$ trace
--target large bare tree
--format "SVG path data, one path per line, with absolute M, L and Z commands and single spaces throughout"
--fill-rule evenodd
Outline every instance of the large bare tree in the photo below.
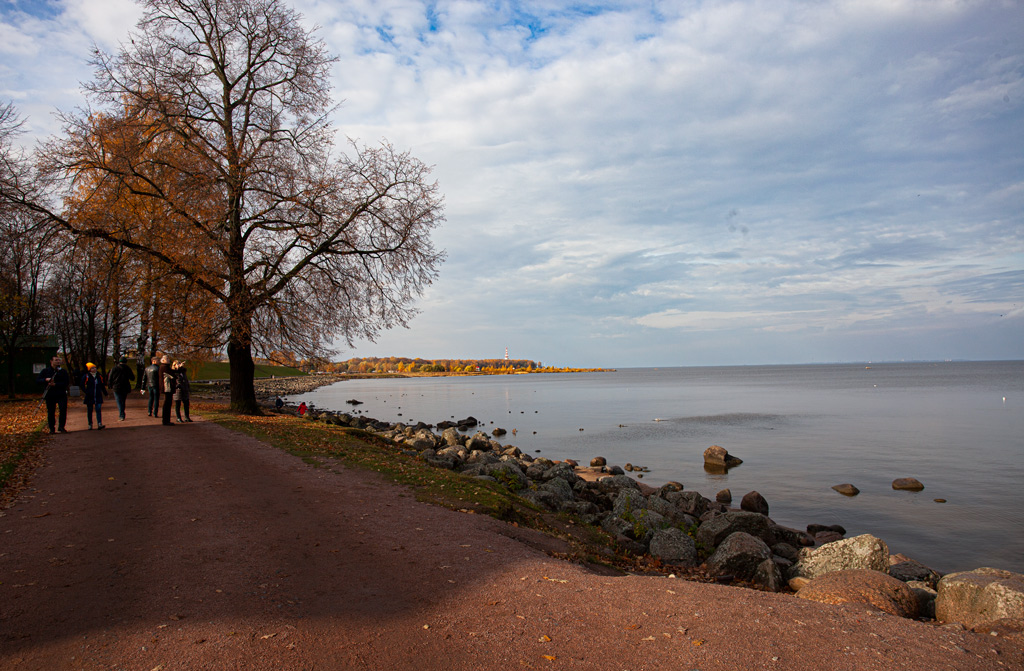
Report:
M 91 109 L 64 115 L 64 134 L 43 148 L 43 175 L 70 181 L 75 191 L 74 205 L 58 214 L 27 192 L 4 188 L 11 200 L 25 202 L 77 234 L 104 239 L 148 255 L 216 300 L 223 312 L 219 327 L 231 365 L 231 402 L 235 411 L 256 412 L 253 352 L 287 347 L 306 356 L 316 354 L 334 339 L 374 338 L 382 329 L 405 324 L 415 311 L 411 303 L 435 277 L 444 254 L 434 249 L 429 235 L 443 220 L 442 198 L 425 165 L 385 142 L 368 148 L 351 142 L 346 153 L 337 152 L 328 116 L 333 110 L 327 77 L 333 61 L 321 41 L 301 25 L 300 16 L 279 0 L 144 0 L 145 13 L 136 30 L 116 55 L 94 52 L 95 78 L 86 87 L 94 104 L 103 108 L 106 117 L 101 124 Z M 106 198 L 112 189 L 158 202 L 156 222 L 129 216 L 90 217 L 89 188 Z

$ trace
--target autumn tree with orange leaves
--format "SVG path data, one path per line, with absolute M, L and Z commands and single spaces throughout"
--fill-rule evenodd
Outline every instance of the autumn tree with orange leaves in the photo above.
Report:
M 323 353 L 335 339 L 374 338 L 381 330 L 406 323 L 415 312 L 412 303 L 435 278 L 444 253 L 435 250 L 429 234 L 443 221 L 442 197 L 423 163 L 386 143 L 368 148 L 352 143 L 346 156 L 335 152 L 328 78 L 333 59 L 283 0 L 143 0 L 145 12 L 135 32 L 116 55 L 94 52 L 95 78 L 86 88 L 93 101 L 109 113 L 101 124 L 90 111 L 65 114 L 63 136 L 44 146 L 41 171 L 53 183 L 69 184 L 78 203 L 88 204 L 94 194 L 117 192 L 152 203 L 158 215 L 149 220 L 120 214 L 91 216 L 85 207 L 58 213 L 39 192 L 0 175 L 4 199 L 29 206 L 75 234 L 113 243 L 153 259 L 216 305 L 208 333 L 225 344 L 231 367 L 231 405 L 236 411 L 256 413 L 253 353 L 287 349 L 307 358 Z M 162 305 L 178 287 L 158 280 L 157 300 Z

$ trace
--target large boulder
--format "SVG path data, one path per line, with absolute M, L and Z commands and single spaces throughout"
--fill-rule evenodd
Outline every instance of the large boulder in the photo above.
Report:
M 796 593 L 799 598 L 830 604 L 844 604 L 851 603 L 868 605 L 890 614 L 908 618 L 916 617 L 919 609 L 918 600 L 912 589 L 902 582 L 877 570 L 853 569 L 830 572 L 815 577 Z
M 620 491 L 613 504 L 613 513 L 614 515 L 628 519 L 637 512 L 648 508 L 647 498 L 637 489 L 625 488 Z
M 1024 619 L 1024 575 L 1000 569 L 984 567 L 971 571 L 948 574 L 939 581 L 936 600 L 936 619 L 948 622 L 958 622 L 970 628 L 1000 619 Z
M 485 465 L 483 469 L 483 474 L 491 476 L 514 492 L 524 489 L 528 485 L 528 481 L 522 469 L 512 461 L 505 461 L 498 463 Z
M 658 558 L 665 564 L 678 565 L 691 565 L 695 563 L 697 556 L 695 541 L 689 535 L 677 528 L 672 527 L 655 531 L 649 546 L 649 553 Z
M 762 540 L 744 532 L 735 532 L 726 537 L 707 561 L 707 568 L 716 575 L 732 575 L 739 579 L 759 583 L 773 590 L 778 590 L 782 583 L 781 575 L 771 558 L 771 551 Z
M 816 548 L 805 548 L 800 550 L 798 560 L 788 571 L 788 578 L 800 577 L 813 578 L 831 572 L 854 569 L 864 569 L 882 572 L 887 572 L 889 565 L 889 550 L 885 542 L 869 534 L 864 534 L 853 538 L 838 540 Z
M 707 510 L 708 506 L 708 500 L 703 497 L 699 492 L 693 491 L 680 491 L 676 492 L 668 492 L 663 496 L 667 501 L 673 504 L 682 512 L 697 518 L 701 517 Z
M 712 445 L 704 451 L 704 458 L 705 466 L 715 469 L 725 469 L 740 465 L 742 460 L 728 453 L 726 449 L 717 445 Z
M 757 513 L 745 512 L 728 512 L 714 517 L 702 523 L 696 534 L 696 540 L 708 548 L 719 546 L 728 536 L 736 532 L 743 532 L 763 540 L 769 537 L 769 522 L 768 518 Z
M 741 509 L 745 511 L 758 513 L 767 516 L 769 513 L 769 505 L 762 495 L 756 491 L 751 491 L 743 496 L 741 502 Z

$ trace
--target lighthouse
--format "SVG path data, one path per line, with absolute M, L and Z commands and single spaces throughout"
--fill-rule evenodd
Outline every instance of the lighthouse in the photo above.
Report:
M 507 361 L 509 360 L 508 348 L 506 346 L 504 356 L 504 360 Z

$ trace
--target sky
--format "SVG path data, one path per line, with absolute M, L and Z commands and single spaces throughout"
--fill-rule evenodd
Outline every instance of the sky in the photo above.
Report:
M 390 355 L 428 358 L 499 358 L 505 355 L 560 366 L 678 366 L 961 359 L 1024 359 L 1024 3 L 1014 0 L 528 1 L 294 0 L 293 5 L 338 59 L 332 74 L 338 133 L 371 145 L 384 138 L 432 167 L 445 201 L 446 222 L 433 238 L 448 257 L 410 324 L 338 352 L 337 358 Z M 27 121 L 27 141 L 60 132 L 52 112 L 85 105 L 80 83 L 90 80 L 89 49 L 117 50 L 141 13 L 130 0 L 0 0 L 0 100 L 12 100 Z

